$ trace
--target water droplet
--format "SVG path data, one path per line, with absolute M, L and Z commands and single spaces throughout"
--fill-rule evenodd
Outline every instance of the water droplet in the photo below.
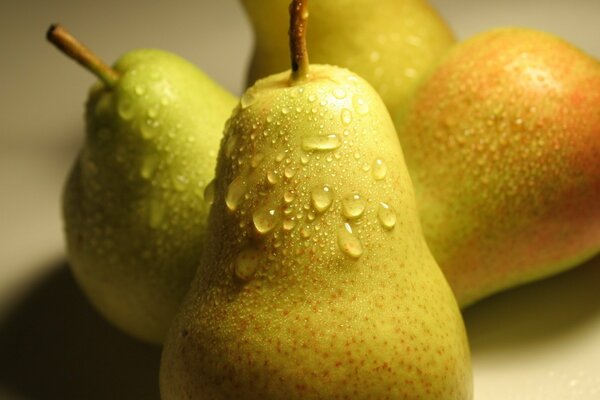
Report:
M 134 89 L 135 93 L 138 95 L 143 95 L 145 93 L 145 89 L 140 85 L 136 85 Z
M 289 108 L 285 107 L 284 106 L 281 110 L 281 112 L 285 115 L 289 113 L 290 112 Z
M 153 175 L 158 165 L 159 158 L 152 156 L 147 156 L 142 160 L 142 164 L 140 172 L 142 178 L 146 179 L 150 179 Z
M 289 231 L 293 229 L 296 225 L 296 221 L 293 219 L 285 219 L 283 223 L 283 229 L 287 231 Z
M 380 58 L 380 53 L 377 51 L 372 51 L 369 56 L 370 61 L 374 63 L 378 62 Z
M 241 251 L 237 258 L 235 265 L 235 274 L 238 278 L 242 280 L 247 281 L 253 278 L 258 269 L 259 265 L 259 261 L 261 257 L 261 252 L 257 249 L 253 247 L 248 247 Z
M 337 134 L 331 134 L 327 135 L 319 135 L 307 136 L 302 139 L 302 149 L 306 151 L 318 150 L 323 151 L 329 151 L 334 150 L 340 147 L 342 143 L 340 139 Z
M 204 201 L 211 206 L 214 201 L 215 189 L 215 179 L 212 179 L 206 187 L 205 187 L 203 195 L 204 195 Z
M 303 226 L 301 230 L 300 231 L 301 236 L 304 238 L 306 238 L 310 237 L 311 233 L 310 228 L 307 226 Z
M 352 121 L 352 113 L 349 109 L 345 108 L 344 107 L 341 111 L 341 119 L 343 124 L 345 125 L 349 125 Z
M 156 108 L 152 107 L 148 109 L 147 113 L 148 117 L 152 118 L 156 118 L 156 117 L 158 114 L 158 110 Z
M 135 110 L 132 104 L 132 102 L 127 99 L 123 99 L 119 102 L 118 109 L 118 113 L 124 120 L 128 120 L 132 119 L 135 113 Z
M 284 200 L 286 203 L 290 203 L 294 200 L 295 196 L 294 193 L 288 190 L 284 192 Z
M 229 185 L 225 200 L 227 207 L 233 212 L 239 205 L 247 189 L 245 181 L 241 177 L 237 177 Z
M 256 98 L 254 90 L 247 90 L 243 95 L 240 100 L 240 102 L 242 109 L 245 109 L 253 104 L 256 100 Z
M 374 179 L 376 180 L 380 180 L 384 179 L 387 173 L 387 167 L 385 163 L 382 159 L 376 159 L 373 164 L 372 169 L 372 174 Z
M 357 218 L 361 216 L 365 209 L 366 203 L 359 194 L 355 192 L 350 194 L 346 196 L 342 199 L 342 213 L 346 218 L 351 219 Z
M 260 153 L 256 153 L 251 159 L 251 160 L 250 164 L 252 168 L 256 168 L 263 160 L 264 158 L 264 154 Z
M 279 218 L 275 209 L 271 207 L 262 207 L 253 212 L 253 222 L 256 229 L 258 233 L 264 234 L 269 232 L 274 229 L 277 224 Z
M 338 245 L 342 252 L 353 258 L 359 258 L 363 254 L 363 250 L 362 245 L 360 241 L 353 233 L 350 224 L 345 223 L 343 227 L 338 230 Z
M 176 175 L 172 177 L 173 183 L 173 187 L 178 191 L 184 191 L 189 181 L 187 177 L 183 175 Z
M 159 131 L 156 129 L 159 125 L 160 124 L 156 121 L 151 119 L 147 119 L 145 122 L 140 125 L 140 130 L 141 134 L 144 139 L 150 139 L 154 137 L 157 133 Z
M 353 105 L 356 112 L 363 115 L 369 112 L 369 107 L 368 103 L 366 103 L 364 99 L 357 95 L 353 95 Z
M 309 95 L 308 98 L 309 102 L 311 102 L 311 103 L 315 101 L 316 100 L 316 96 L 313 94 Z
M 276 172 L 277 171 L 269 171 L 267 174 L 267 180 L 270 184 L 274 185 L 278 183 L 279 182 L 279 178 Z
M 306 165 L 309 161 L 309 156 L 306 154 L 302 154 L 300 157 L 300 161 L 302 165 Z
M 342 99 L 346 97 L 346 93 L 344 89 L 340 88 L 335 88 L 333 91 L 333 95 L 338 99 Z
M 285 153 L 284 152 L 280 152 L 279 155 L 278 153 L 275 159 L 277 162 L 281 162 L 285 157 Z
M 295 170 L 291 168 L 287 167 L 284 171 L 284 176 L 289 179 L 292 178 L 295 174 Z
M 387 204 L 383 202 L 380 202 L 378 213 L 378 217 L 379 221 L 384 228 L 389 230 L 393 229 L 396 223 L 396 214 L 392 208 Z
M 313 205 L 317 211 L 322 212 L 326 210 L 331 205 L 333 198 L 332 189 L 327 185 L 319 185 L 314 187 L 311 191 L 311 197 Z
M 238 137 L 237 135 L 231 135 L 226 139 L 225 146 L 225 156 L 229 158 L 232 154 L 234 149 L 235 149 L 237 143 Z
M 160 201 L 156 199 L 152 199 L 150 202 L 149 211 L 149 221 L 150 227 L 154 228 L 158 228 L 162 222 L 164 218 L 165 213 L 165 209 Z

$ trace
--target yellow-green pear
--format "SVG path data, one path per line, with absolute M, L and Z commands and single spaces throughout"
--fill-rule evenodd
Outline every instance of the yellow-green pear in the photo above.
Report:
M 395 121 L 404 115 L 407 102 L 422 79 L 455 42 L 454 35 L 449 27 L 434 8 L 425 0 L 317 0 L 311 6 L 311 27 L 307 35 L 307 42 L 311 52 L 311 61 L 315 63 L 333 64 L 350 69 L 368 81 L 379 93 Z M 259 78 L 288 69 L 288 46 L 286 36 L 288 26 L 285 11 L 288 0 L 241 0 L 252 24 L 255 34 L 254 53 L 252 57 L 248 75 L 248 84 L 254 83 Z
M 555 36 L 529 29 L 503 28 L 484 32 L 456 46 L 418 92 L 404 126 L 398 131 L 413 180 L 424 232 L 431 250 L 447 277 L 461 305 L 465 306 L 498 291 L 557 273 L 577 265 L 600 250 L 600 62 Z
M 123 55 L 111 69 L 105 65 L 58 25 L 48 31 L 48 38 L 102 79 L 91 88 L 86 108 L 86 139 L 68 178 L 63 197 L 64 228 L 70 266 L 77 280 L 94 305 L 110 321 L 129 334 L 151 342 L 160 343 L 192 279 L 200 259 L 212 189 L 206 185 L 212 180 L 223 126 L 236 102 L 235 98 L 211 80 L 195 66 L 173 54 L 158 50 L 136 50 Z
M 302 44 L 293 45 L 294 69 L 260 80 L 245 93 L 228 124 L 217 161 L 214 202 L 210 212 L 206 245 L 198 272 L 164 343 L 160 378 L 162 400 L 203 399 L 381 399 L 464 400 L 473 398 L 469 350 L 460 311 L 449 287 L 425 243 L 417 216 L 412 187 L 392 121 L 380 97 L 364 80 L 346 69 L 313 63 L 309 68 Z M 305 5 L 294 1 L 292 38 L 304 28 Z

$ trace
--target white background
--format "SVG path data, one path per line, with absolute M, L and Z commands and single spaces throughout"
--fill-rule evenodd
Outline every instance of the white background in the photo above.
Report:
M 167 2 L 134 0 L 72 1 L 0 0 L 0 399 L 156 399 L 159 349 L 131 340 L 109 326 L 92 310 L 69 275 L 64 254 L 59 208 L 63 182 L 83 136 L 83 103 L 93 77 L 61 55 L 43 39 L 48 23 L 60 21 L 109 63 L 128 50 L 141 47 L 156 47 L 173 51 L 194 62 L 232 92 L 240 94 L 252 42 L 249 24 L 236 0 L 175 0 Z M 473 353 L 476 400 L 600 400 L 600 257 L 591 262 L 566 274 L 495 296 L 467 310 L 465 316 Z M 534 27 L 558 34 L 595 56 L 600 58 L 600 0 L 431 0 L 462 39 L 493 26 L 512 25 Z

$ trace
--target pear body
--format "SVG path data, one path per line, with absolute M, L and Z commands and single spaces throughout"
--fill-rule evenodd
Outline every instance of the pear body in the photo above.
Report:
M 600 63 L 557 37 L 528 29 L 504 28 L 482 33 L 456 46 L 418 92 L 406 121 L 399 134 L 414 184 L 425 236 L 434 256 L 445 273 L 461 305 L 465 306 L 497 291 L 547 276 L 577 265 L 600 250 L 600 97 Z
M 310 51 L 310 60 L 314 63 L 333 64 L 350 69 L 368 81 L 379 93 L 395 121 L 402 118 L 406 110 L 406 104 L 421 81 L 455 42 L 454 35 L 449 27 L 432 6 L 426 0 L 382 0 L 375 2 L 367 0 L 319 0 L 311 3 L 309 28 L 307 32 L 307 45 Z M 287 15 L 289 0 L 242 0 L 255 32 L 255 45 L 248 76 L 248 83 L 288 68 L 289 56 L 287 33 L 289 19 Z
M 427 399 L 471 399 L 472 388 L 469 352 L 461 314 L 447 284 L 424 242 L 415 207 L 412 186 L 391 118 L 377 94 L 365 81 L 347 70 L 330 66 L 312 65 L 307 80 L 291 86 L 288 71 L 260 80 L 244 94 L 226 129 L 217 164 L 215 183 L 215 200 L 211 210 L 206 245 L 200 268 L 166 339 L 161 364 L 161 393 L 163 400 L 188 399 L 380 399 L 414 398 Z
M 116 86 L 111 89 L 100 83 L 92 87 L 86 110 L 86 135 L 85 142 L 71 171 L 63 195 L 64 225 L 69 261 L 76 278 L 92 302 L 108 320 L 133 336 L 152 342 L 161 343 L 168 325 L 192 279 L 199 261 L 210 200 L 205 199 L 205 188 L 212 179 L 223 126 L 237 101 L 193 65 L 175 55 L 157 50 L 138 50 L 125 54 L 113 67 L 120 75 Z

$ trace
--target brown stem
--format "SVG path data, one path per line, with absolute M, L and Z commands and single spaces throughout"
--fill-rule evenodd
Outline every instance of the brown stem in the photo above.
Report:
M 99 57 L 92 52 L 74 37 L 60 24 L 52 24 L 49 28 L 46 34 L 46 38 L 65 54 L 77 62 L 85 68 L 94 74 L 109 87 L 114 87 L 120 75 L 113 69 L 102 61 Z
M 308 0 L 292 0 L 289 10 L 290 14 L 290 25 L 289 34 L 291 58 L 292 70 L 291 79 L 292 83 L 304 80 L 308 76 L 309 65 L 308 54 L 306 48 L 306 31 L 308 15 L 308 11 L 307 6 Z

